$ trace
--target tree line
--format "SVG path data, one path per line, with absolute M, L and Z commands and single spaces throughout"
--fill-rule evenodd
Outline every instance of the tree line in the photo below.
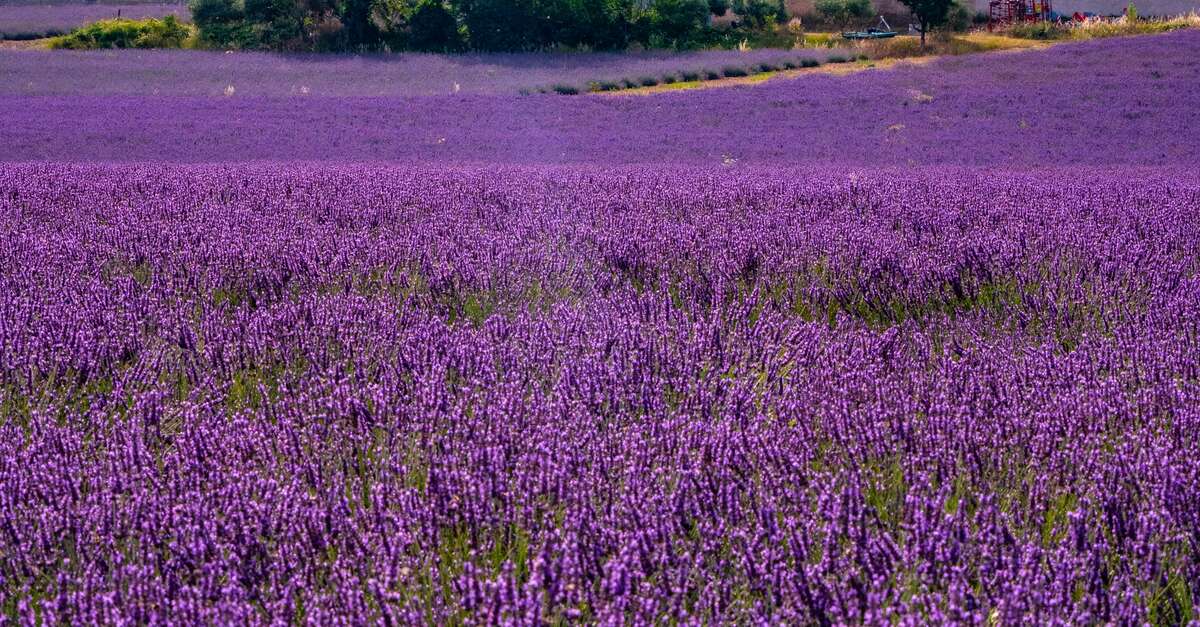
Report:
M 788 20 L 783 0 L 191 0 L 190 7 L 202 42 L 215 47 L 304 51 L 331 51 L 410 50 L 436 52 L 541 50 L 558 47 L 605 50 L 623 49 L 635 44 L 658 48 L 687 48 L 714 45 L 713 18 L 734 11 L 740 29 L 762 29 Z

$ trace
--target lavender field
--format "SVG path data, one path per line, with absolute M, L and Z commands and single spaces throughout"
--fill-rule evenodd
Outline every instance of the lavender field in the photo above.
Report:
M 219 162 L 269 160 L 559 164 L 682 163 L 697 165 L 782 165 L 819 162 L 836 164 L 1021 166 L 1194 164 L 1200 162 L 1200 108 L 1193 105 L 1200 96 L 1200 30 L 1186 30 L 1160 36 L 1065 44 L 1047 51 L 954 57 L 930 65 L 868 71 L 848 76 L 817 76 L 735 88 L 661 94 L 653 97 L 520 96 L 512 92 L 544 82 L 541 76 L 525 85 L 514 73 L 492 92 L 417 96 L 369 83 L 368 61 L 340 58 L 314 62 L 314 69 L 302 69 L 304 61 L 279 62 L 291 68 L 280 77 L 328 68 L 320 85 L 268 77 L 234 82 L 228 77 L 258 71 L 261 61 L 238 69 L 218 55 L 206 56 L 186 73 L 152 61 L 148 70 L 114 69 L 137 55 L 0 52 L 0 119 L 0 160 Z M 449 75 L 443 87 L 454 89 Z
M 685 72 L 719 72 L 730 67 L 753 73 L 764 63 L 774 67 L 797 66 L 805 60 L 824 62 L 834 55 L 849 59 L 851 52 L 843 49 L 763 50 L 741 51 L 649 52 L 633 53 L 502 53 L 445 55 L 414 53 L 359 55 L 236 53 L 166 50 L 99 51 L 37 54 L 0 52 L 0 64 L 12 79 L 0 88 L 0 94 L 91 96 L 223 96 L 230 85 L 240 97 L 377 97 L 396 98 L 442 95 L 513 95 L 564 84 L 586 91 L 590 82 L 666 77 L 680 79 Z
M 508 88 L 453 95 L 352 95 L 356 77 L 328 77 L 329 95 L 280 93 L 285 81 L 210 96 L 187 76 L 155 79 L 173 93 L 139 94 L 131 81 L 16 86 L 35 75 L 10 56 L 0 66 L 26 75 L 0 90 L 0 365 L 0 611 L 11 623 L 464 624 L 1188 624 L 1200 619 L 1200 116 L 1200 33 L 1191 31 L 938 62 L 924 66 L 642 97 L 513 95 Z M 49 63 L 94 63 L 93 56 L 61 55 Z

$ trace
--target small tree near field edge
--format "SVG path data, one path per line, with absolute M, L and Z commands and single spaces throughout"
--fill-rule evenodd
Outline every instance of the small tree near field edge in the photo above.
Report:
M 851 20 L 870 18 L 873 14 L 873 8 L 870 0 L 817 0 L 814 7 L 817 13 L 826 20 L 837 24 L 844 30 Z
M 900 0 L 910 11 L 918 21 L 921 38 L 921 46 L 924 50 L 926 43 L 926 36 L 929 31 L 944 24 L 947 20 L 950 8 L 954 4 L 954 0 Z

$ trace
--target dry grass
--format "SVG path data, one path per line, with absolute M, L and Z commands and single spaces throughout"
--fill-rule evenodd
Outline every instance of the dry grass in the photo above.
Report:
M 1189 28 L 1200 28 L 1200 14 L 1193 12 L 1172 18 L 1159 19 L 1155 18 L 1130 20 L 1124 17 L 1115 20 L 1091 19 L 1080 22 L 1072 22 L 1062 25 L 1044 22 L 1029 24 L 1022 24 L 1011 27 L 1007 32 L 1010 36 L 1021 38 L 1047 41 L 1052 40 L 1082 40 L 1121 36 L 1154 34 Z
M 858 46 L 862 53 L 873 59 L 891 59 L 930 56 L 946 56 L 1010 50 L 1019 50 L 1046 46 L 1049 43 L 1001 35 L 979 32 L 943 37 L 931 37 L 923 50 L 919 38 L 914 36 L 902 36 L 891 39 L 861 42 Z

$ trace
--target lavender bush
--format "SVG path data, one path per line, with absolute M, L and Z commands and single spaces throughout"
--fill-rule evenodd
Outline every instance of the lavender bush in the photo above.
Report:
M 646 58 L 476 75 L 454 94 L 420 96 L 425 85 L 454 76 L 445 57 L 382 59 L 22 53 L 0 56 L 0 535 L 0 620 L 18 624 L 1133 624 L 1184 625 L 1200 620 L 1200 119 L 1200 32 L 1072 44 L 1038 52 L 954 59 L 919 67 L 651 97 L 515 96 L 516 90 L 600 67 L 646 67 Z M 447 71 L 421 80 L 404 64 Z
M 706 168 L 423 168 L 281 164 L 251 166 L 7 166 L 0 174 L 0 445 L 1 610 L 21 622 L 606 623 L 1183 623 L 1200 597 L 1200 343 L 1200 179 L 1194 170 L 1049 172 L 777 170 L 734 174 Z

